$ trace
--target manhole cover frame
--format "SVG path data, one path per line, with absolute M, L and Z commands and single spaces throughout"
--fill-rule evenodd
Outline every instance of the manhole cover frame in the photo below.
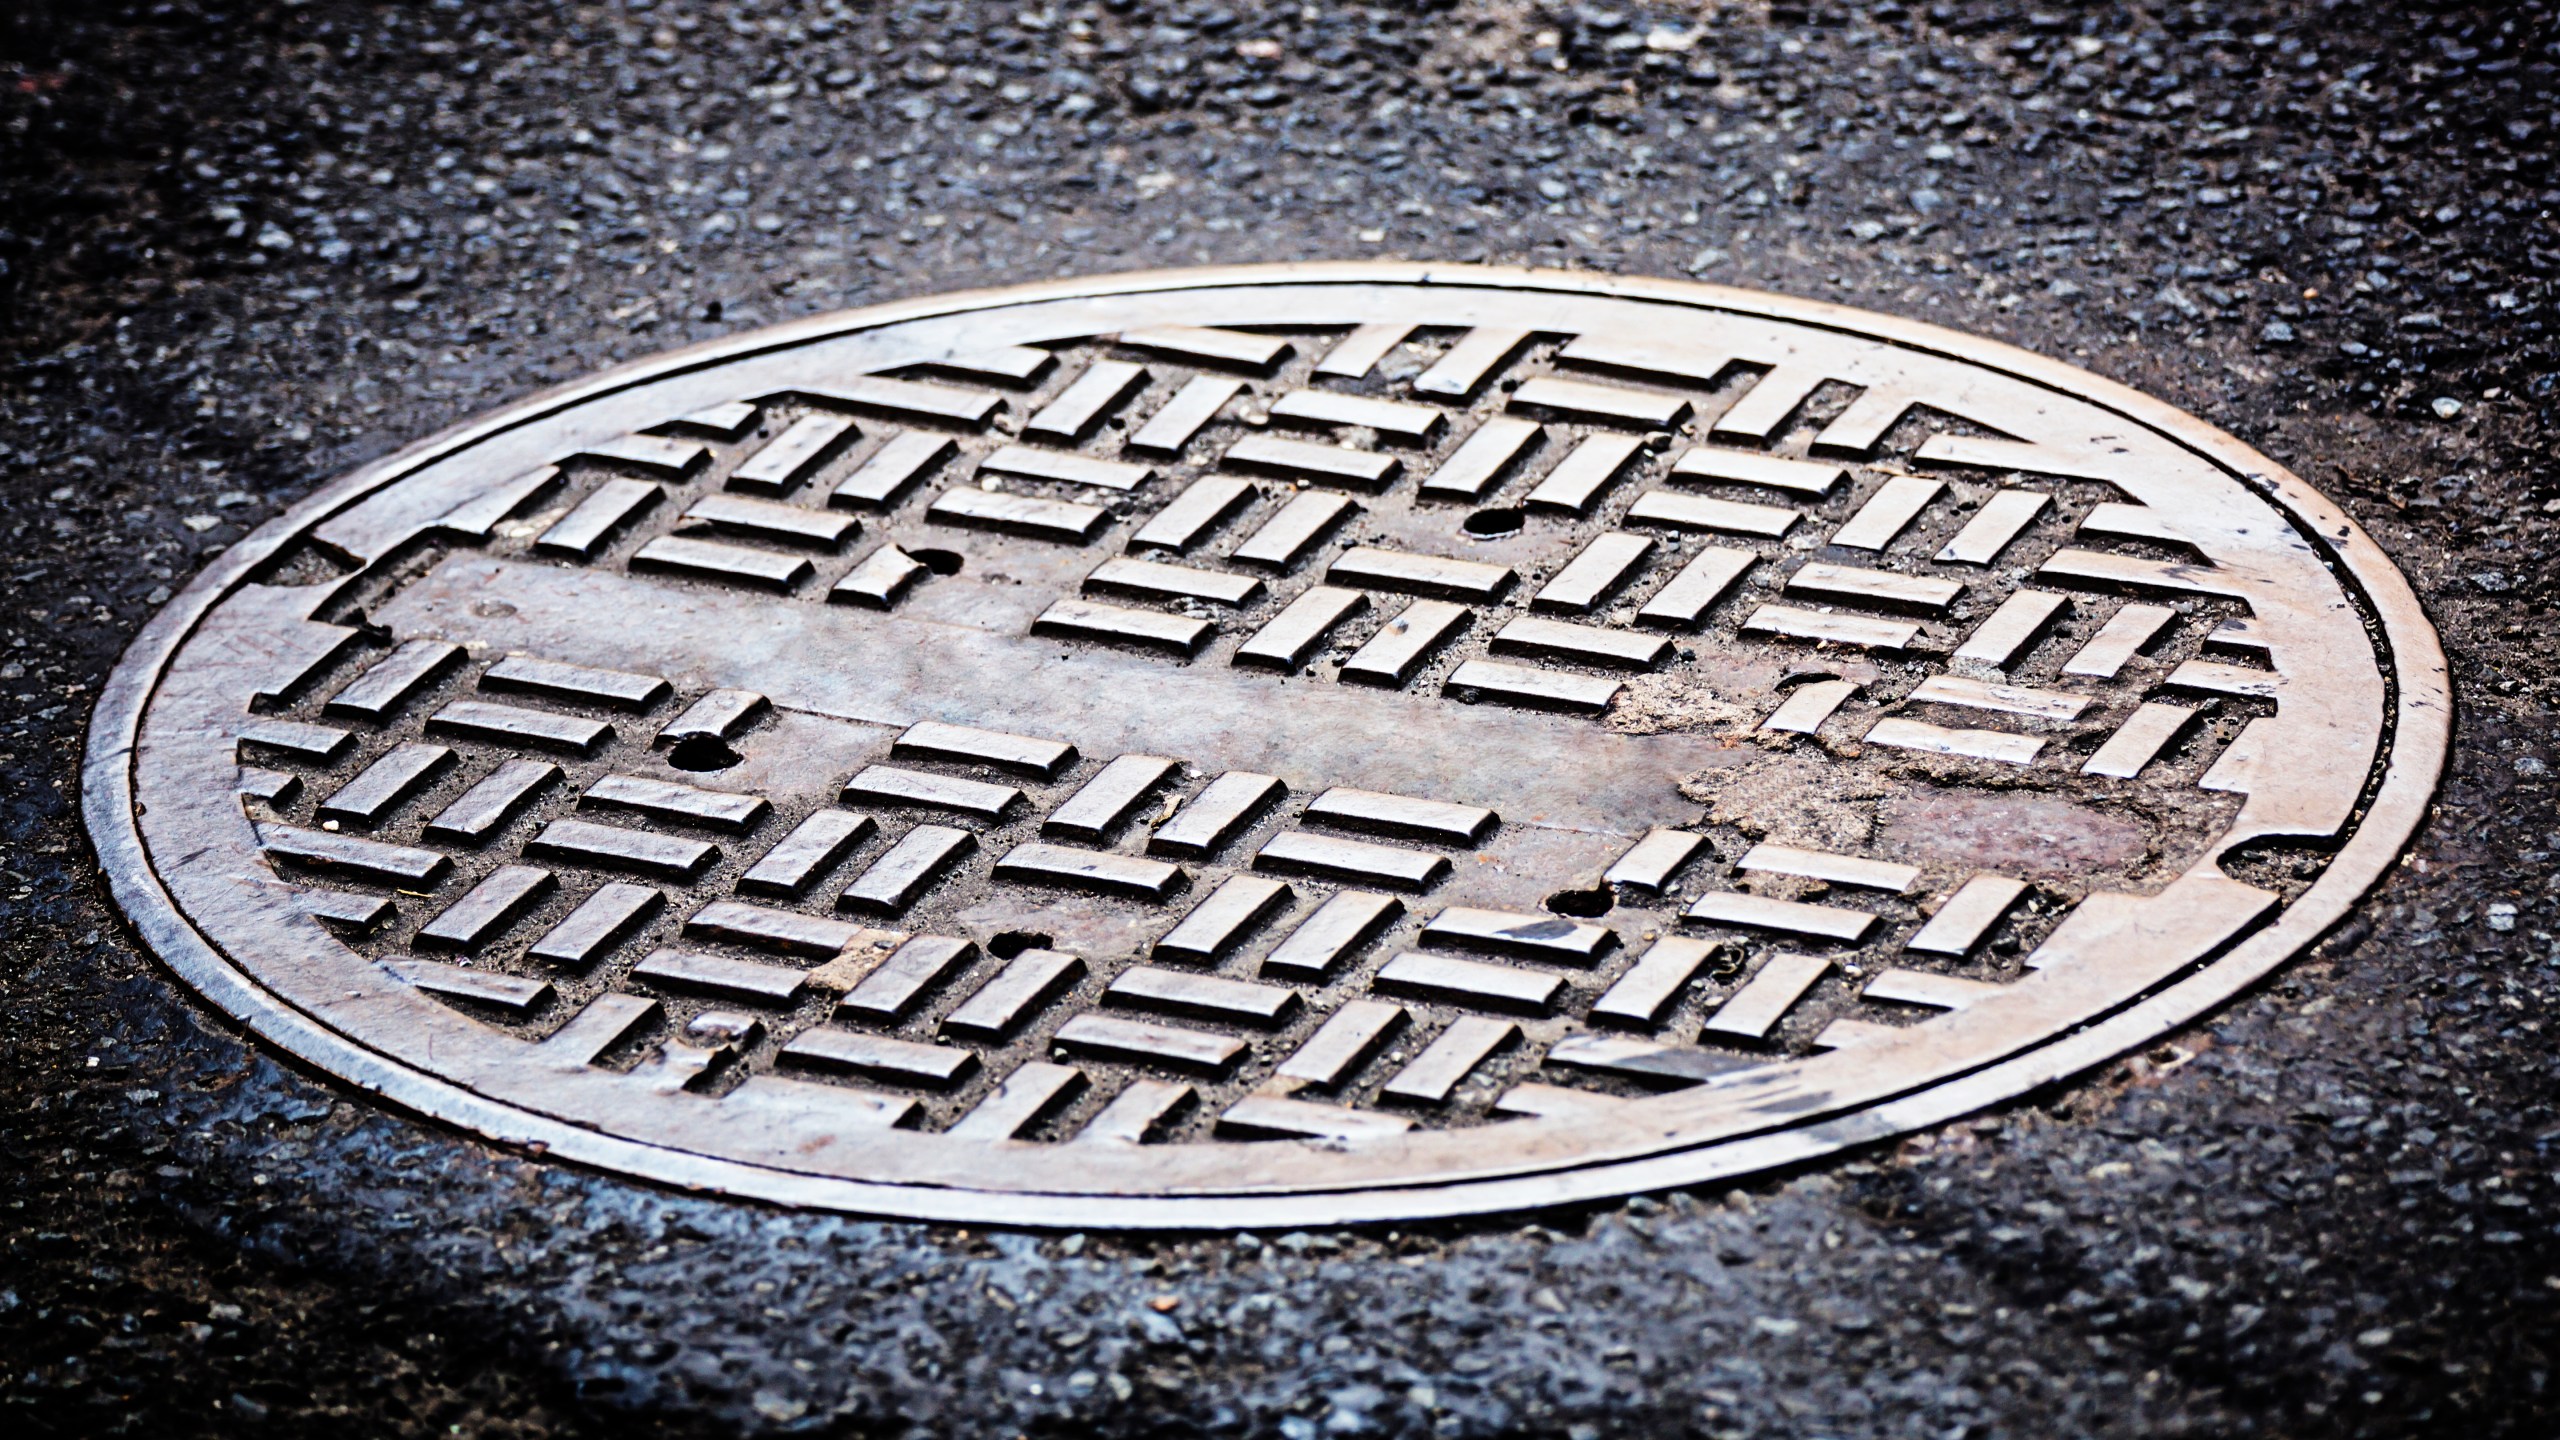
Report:
M 1727 287 L 1560 272 L 1379 262 L 1245 266 L 1133 274 L 945 295 L 807 319 L 628 363 L 461 423 L 327 484 L 212 560 L 139 634 L 100 694 L 84 765 L 83 812 L 110 891 L 154 954 L 214 1006 L 296 1059 L 406 1110 L 550 1157 L 696 1190 L 882 1216 L 1068 1228 L 1221 1228 L 1368 1222 L 1530 1209 L 1733 1178 L 1936 1125 L 2100 1066 L 2218 1007 L 2318 940 L 2386 873 L 2425 816 L 2449 752 L 2454 710 L 2442 646 L 2405 578 L 2364 530 L 2317 492 L 2224 431 L 2132 389 L 2012 346 L 1894 317 Z M 944 1189 L 813 1176 L 675 1150 L 525 1111 L 385 1057 L 285 1003 L 227 959 L 178 909 L 151 869 L 138 827 L 130 762 L 158 676 L 203 617 L 262 565 L 327 517 L 493 434 L 643 383 L 849 332 L 917 319 L 1058 299 L 1244 285 L 1365 284 L 1509 289 L 1630 299 L 1719 310 L 1880 339 L 2060 390 L 2170 437 L 2239 477 L 2321 541 L 2331 568 L 2357 589 L 2382 631 L 2375 655 L 2390 688 L 2382 773 L 2353 829 L 2309 890 L 2217 959 L 2085 1027 L 1972 1072 L 1828 1119 L 1636 1158 L 1514 1176 L 1300 1194 L 1121 1196 Z

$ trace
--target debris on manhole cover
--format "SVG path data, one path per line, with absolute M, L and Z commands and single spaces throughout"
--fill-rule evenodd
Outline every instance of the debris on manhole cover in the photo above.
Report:
M 2419 819 L 2451 719 L 2440 652 L 2404 581 L 2335 506 L 2235 439 L 2136 392 L 2010 348 L 1883 316 L 1700 285 L 1435 266 L 1315 265 L 1166 274 L 959 296 L 806 321 L 640 364 L 518 404 L 339 480 L 227 553 L 146 629 L 99 708 L 87 775 L 88 820 L 121 904 L 180 976 L 266 1039 L 406 1108 L 554 1156 L 708 1190 L 888 1215 L 1081 1226 L 1270 1226 L 1516 1209 L 1742 1174 L 1945 1120 L 2088 1068 L 2203 1012 L 2314 939 L 2379 875 Z

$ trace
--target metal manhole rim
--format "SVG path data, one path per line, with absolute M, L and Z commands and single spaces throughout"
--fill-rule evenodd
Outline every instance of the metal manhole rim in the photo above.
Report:
M 415 1112 L 495 1140 L 628 1175 L 788 1204 L 949 1221 L 1073 1227 L 1223 1227 L 1423 1218 L 1581 1201 L 1761 1170 L 1936 1123 L 2102 1063 L 2223 1002 L 2316 940 L 2383 874 L 2422 818 L 2445 759 L 2452 716 L 2441 648 L 2407 581 L 2375 542 L 2323 496 L 2210 422 L 2110 380 L 1997 340 L 1819 301 L 1685 282 L 1537 270 L 1456 268 L 1404 262 L 1317 263 L 1147 272 L 964 292 L 812 317 L 629 362 L 468 419 L 325 485 L 225 551 L 146 624 L 101 691 L 84 764 L 84 816 L 111 890 L 156 954 L 207 1000 L 294 1058 Z M 553 412 L 683 371 L 902 321 L 1061 298 L 1231 286 L 1362 282 L 1612 296 L 1738 313 L 1866 336 L 1953 358 L 2113 410 L 2195 452 L 2305 526 L 2374 610 L 2389 647 L 2375 657 L 2398 691 L 2379 785 L 2361 822 L 2311 887 L 2274 920 L 2211 961 L 2098 1021 L 1985 1066 L 1810 1125 L 1750 1133 L 1651 1154 L 1500 1177 L 1346 1189 L 1159 1195 L 1012 1192 L 842 1180 L 684 1152 L 662 1142 L 629 1140 L 492 1099 L 389 1058 L 284 1001 L 220 954 L 163 892 L 142 851 L 128 760 L 159 674 L 205 613 L 283 545 L 338 509 L 440 458 Z

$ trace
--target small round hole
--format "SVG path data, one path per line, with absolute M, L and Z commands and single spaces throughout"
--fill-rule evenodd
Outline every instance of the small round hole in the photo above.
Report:
M 678 741 L 670 750 L 666 760 L 672 767 L 689 772 L 699 772 L 725 770 L 741 763 L 743 756 L 733 747 L 716 736 L 697 734 Z
M 1509 535 L 1521 530 L 1525 519 L 1523 511 L 1515 508 L 1493 508 L 1472 513 L 1461 524 L 1466 533 L 1481 537 Z
M 959 573 L 963 565 L 963 558 L 959 553 L 938 549 L 915 549 L 907 552 L 910 557 L 937 576 L 947 576 Z
M 1559 891 L 1546 898 L 1545 905 L 1552 913 L 1575 918 L 1592 918 L 1606 914 L 1613 908 L 1615 896 L 1611 887 L 1605 882 L 1589 889 Z
M 999 959 L 1009 960 L 1029 950 L 1048 948 L 1054 944 L 1054 936 L 1035 932 L 1008 931 L 995 936 L 987 944 L 988 951 Z

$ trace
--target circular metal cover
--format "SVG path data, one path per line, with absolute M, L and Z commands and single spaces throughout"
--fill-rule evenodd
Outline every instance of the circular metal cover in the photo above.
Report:
M 1486 1211 L 1624 1193 L 1790 1163 L 1992 1104 L 2146 1042 L 2258 978 L 2337 919 L 2410 835 L 2438 773 L 2451 719 L 2440 652 L 2406 585 L 2364 533 L 2295 477 L 2216 429 L 2112 383 L 2005 346 L 1868 313 L 1695 284 L 1414 265 L 1314 265 L 1162 274 L 955 296 L 799 322 L 642 363 L 516 405 L 340 479 L 227 553 L 147 627 L 99 706 L 87 774 L 88 819 L 118 898 L 163 958 L 213 1002 L 306 1061 L 425 1114 L 555 1155 L 693 1187 L 874 1213 L 1069 1226 L 1297 1224 Z

